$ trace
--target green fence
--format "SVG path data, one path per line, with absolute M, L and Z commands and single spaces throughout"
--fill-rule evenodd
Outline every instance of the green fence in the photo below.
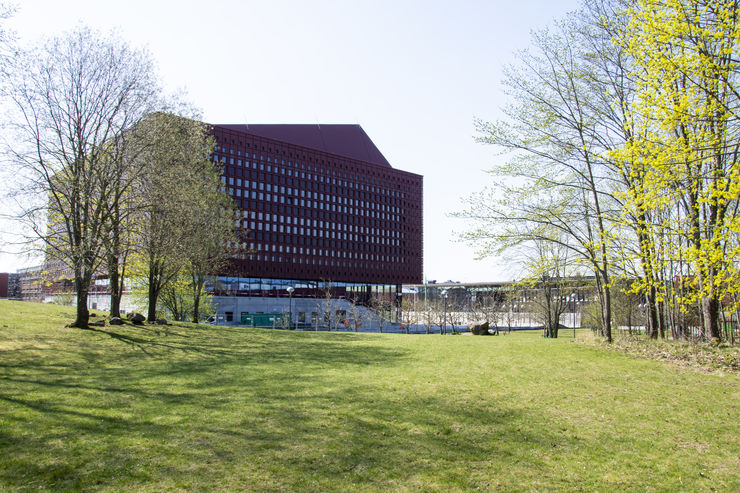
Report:
M 245 313 L 241 315 L 241 324 L 253 327 L 286 327 L 290 325 L 290 314 L 286 313 L 249 314 Z

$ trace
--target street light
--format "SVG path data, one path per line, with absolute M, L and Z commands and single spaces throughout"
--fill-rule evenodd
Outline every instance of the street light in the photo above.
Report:
M 444 311 L 443 322 L 443 326 L 441 329 L 441 335 L 444 335 L 446 332 L 446 316 L 447 304 L 448 292 L 446 289 L 441 292 L 441 294 L 444 300 Z
M 415 289 L 413 295 L 414 293 L 413 303 L 414 315 L 414 319 L 417 324 L 419 323 L 419 319 L 417 309 L 417 299 L 418 289 Z
M 289 294 L 289 307 L 290 305 L 289 318 L 290 324 L 293 325 L 292 310 L 292 295 L 295 290 L 292 286 L 290 286 L 286 288 L 286 290 Z M 292 327 L 295 329 L 295 326 Z
M 576 334 L 575 310 L 575 305 L 576 293 L 572 292 L 570 296 L 569 305 L 569 306 L 571 310 L 572 318 L 573 337 L 575 340 Z
M 402 325 L 403 325 L 403 316 L 402 295 L 402 291 L 398 291 L 400 292 L 396 292 L 397 301 L 396 299 L 397 312 L 396 314 L 397 316 L 397 322 Z M 399 316 L 399 312 L 400 310 L 400 314 Z

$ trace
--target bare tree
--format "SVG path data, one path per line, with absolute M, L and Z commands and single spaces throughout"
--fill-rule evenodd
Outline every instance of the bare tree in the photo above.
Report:
M 481 292 L 477 293 L 471 307 L 476 315 L 477 319 L 481 320 L 494 328 L 494 333 L 498 336 L 499 330 L 499 317 L 501 313 L 506 311 L 506 303 L 502 293 L 498 290 L 491 289 L 485 292 Z
M 433 324 L 438 326 L 442 335 L 446 334 L 446 324 L 448 321 L 444 300 L 438 299 L 439 300 L 430 301 L 429 303 L 430 317 Z
M 463 307 L 457 302 L 459 301 L 454 298 L 450 298 L 447 303 L 447 321 L 449 322 L 453 334 L 457 333 L 457 325 L 463 325 L 464 321 L 464 312 L 462 311 Z
M 528 263 L 529 276 L 520 283 L 530 291 L 529 302 L 529 309 L 539 323 L 543 325 L 545 336 L 551 338 L 557 338 L 560 325 L 560 319 L 567 309 L 570 283 L 568 274 L 569 262 L 567 246 L 553 248 L 549 242 L 536 241 L 532 247 L 532 254 Z
M 0 2 L 0 62 L 4 62 L 11 54 L 13 50 L 12 43 L 14 39 L 13 33 L 8 31 L 5 25 L 5 21 L 15 13 L 15 7 L 4 2 Z M 0 74 L 3 73 L 2 68 L 5 63 L 0 63 Z
M 357 305 L 353 300 L 347 320 L 348 324 L 344 324 L 351 326 L 356 333 L 359 329 L 359 328 L 363 326 L 363 322 L 366 318 L 365 316 L 366 310 L 362 307 Z
M 336 303 L 334 299 L 333 286 L 332 281 L 322 281 L 323 286 L 320 290 L 322 294 L 322 299 L 319 305 L 320 315 L 327 327 L 327 331 L 331 331 L 337 327 L 338 322 L 335 309 L 336 307 Z
M 382 332 L 385 324 L 390 322 L 390 312 L 392 309 L 392 303 L 383 297 L 381 296 L 373 296 L 370 301 L 370 304 L 376 316 L 376 320 L 378 324 L 379 332 Z
M 122 136 L 156 105 L 159 93 L 150 58 L 145 52 L 133 49 L 113 35 L 103 35 L 85 28 L 79 28 L 60 37 L 50 39 L 41 47 L 19 53 L 8 68 L 12 80 L 4 93 L 14 112 L 9 120 L 10 133 L 5 152 L 16 168 L 20 184 L 15 188 L 13 197 L 19 213 L 18 217 L 27 227 L 31 238 L 40 241 L 40 247 L 50 260 L 61 263 L 72 272 L 77 300 L 76 327 L 88 328 L 87 299 L 90 285 L 100 266 L 105 248 L 106 224 L 111 213 L 109 198 L 117 175 L 115 166 L 124 151 Z
M 403 297 L 401 304 L 401 317 L 404 328 L 407 334 L 409 333 L 411 325 L 418 323 L 418 313 L 416 310 L 416 306 L 413 300 L 412 300 L 407 297 Z
M 434 312 L 430 302 L 426 302 L 422 312 L 421 317 L 423 320 L 424 325 L 426 334 L 430 334 L 434 319 Z

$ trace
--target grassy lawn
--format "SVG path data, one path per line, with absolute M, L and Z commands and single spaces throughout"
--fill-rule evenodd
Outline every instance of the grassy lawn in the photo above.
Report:
M 740 491 L 740 375 L 712 374 L 576 343 L 568 337 L 550 341 L 532 333 L 494 337 L 291 332 L 178 324 L 168 328 L 123 326 L 91 331 L 63 328 L 72 319 L 70 308 L 0 301 L 0 490 L 170 491 L 175 490 L 319 491 L 612 491 Z

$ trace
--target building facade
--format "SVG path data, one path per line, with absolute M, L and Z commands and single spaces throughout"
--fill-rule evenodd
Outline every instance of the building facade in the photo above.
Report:
M 19 298 L 24 301 L 38 302 L 42 302 L 46 301 L 47 289 L 43 274 L 43 266 L 37 266 L 17 270 L 18 280 L 18 286 Z
M 0 273 L 0 298 L 9 298 L 9 279 L 10 277 L 8 273 Z
M 295 297 L 314 296 L 330 288 L 336 296 L 365 300 L 375 292 L 400 292 L 400 284 L 421 283 L 423 246 L 422 204 L 423 194 L 422 176 L 393 168 L 359 125 L 212 125 L 212 133 L 218 143 L 211 158 L 221 166 L 223 187 L 233 198 L 239 211 L 240 251 L 215 287 L 216 294 L 227 296 L 287 296 L 286 287 L 293 287 Z

